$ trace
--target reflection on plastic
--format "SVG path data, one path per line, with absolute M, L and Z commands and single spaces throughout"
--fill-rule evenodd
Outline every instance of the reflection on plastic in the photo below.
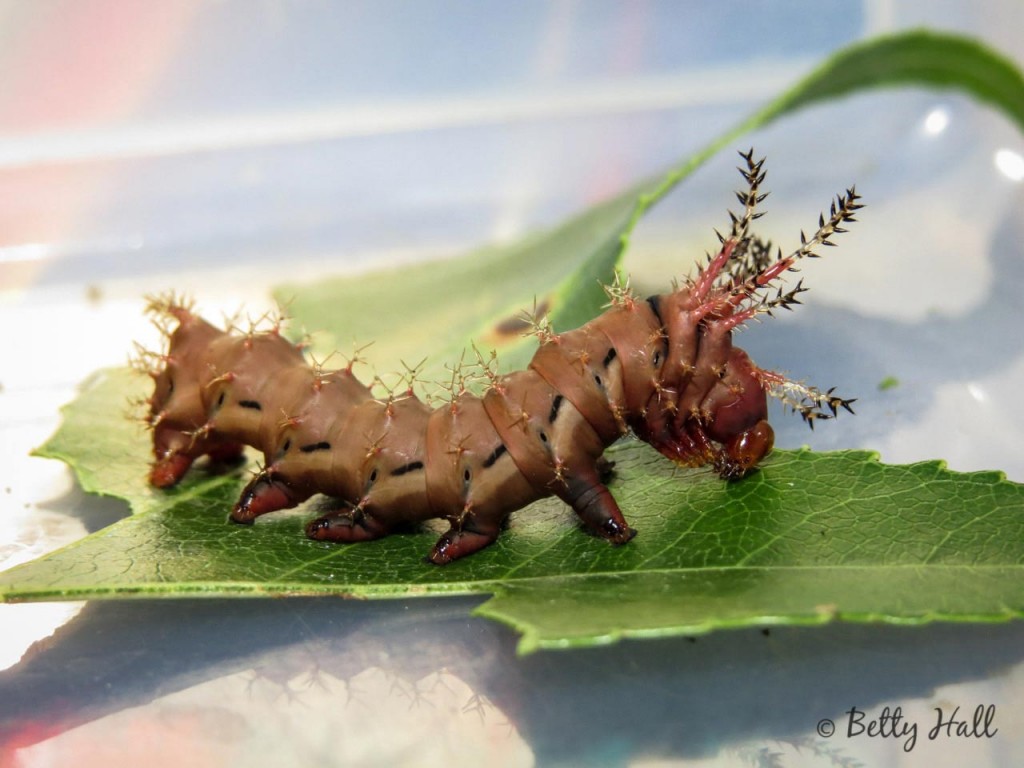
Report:
M 83 602 L 62 602 L 58 603 L 40 603 L 16 605 L 0 605 L 0 626 L 4 627 L 0 639 L 0 671 L 8 669 L 20 661 L 24 654 L 33 644 L 53 635 L 56 630 L 67 623 L 77 615 L 84 604 Z
M 949 126 L 950 120 L 949 110 L 943 107 L 936 107 L 929 112 L 925 118 L 923 126 L 925 134 L 931 136 L 936 136 L 942 133 Z
M 276 682 L 253 669 L 224 676 L 101 718 L 14 753 L 11 765 L 20 768 L 63 765 L 110 768 L 145 765 L 149 768 L 168 766 L 245 766 L 249 768 L 286 765 L 359 766 L 368 765 L 529 766 L 534 764 L 533 754 L 507 716 L 458 677 L 446 671 L 432 673 L 416 681 L 405 680 L 378 667 L 370 667 L 347 681 L 314 667 L 283 683 Z
M 994 159 L 994 163 L 997 169 L 1007 178 L 1015 182 L 1019 182 L 1024 181 L 1024 156 L 1010 149 L 1000 149 L 995 154 Z

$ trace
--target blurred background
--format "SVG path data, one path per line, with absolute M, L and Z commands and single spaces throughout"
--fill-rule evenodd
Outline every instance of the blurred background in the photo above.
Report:
M 1019 2 L 814 2 L 456 2 L 225 0 L 4 0 L 0 13 L 0 567 L 13 567 L 125 515 L 121 504 L 82 495 L 64 466 L 27 455 L 57 427 L 60 407 L 92 369 L 125 363 L 132 341 L 149 333 L 141 312 L 146 291 L 191 292 L 208 315 L 261 305 L 273 284 L 457 254 L 550 224 L 684 158 L 796 81 L 832 51 L 866 37 L 920 25 L 977 36 L 1022 65 L 1024 12 Z M 1012 765 L 1024 762 L 1024 633 L 1018 625 L 753 630 L 516 659 L 511 631 L 466 616 L 476 601 L 457 599 L 350 605 L 326 600 L 102 603 L 0 606 L 0 766 L 172 764 L 494 765 Z M 1024 140 L 1007 119 L 957 94 L 901 89 L 862 95 L 800 113 L 742 140 L 769 158 L 767 236 L 789 244 L 836 192 L 855 182 L 869 205 L 856 229 L 806 274 L 812 290 L 799 314 L 743 338 L 754 359 L 858 396 L 858 416 L 808 433 L 795 418 L 780 423 L 780 445 L 874 448 L 889 462 L 945 457 L 955 470 L 999 469 L 1024 482 L 1021 319 Z M 644 222 L 627 257 L 639 285 L 657 291 L 708 247 L 737 186 L 736 157 L 726 151 L 702 168 Z M 814 723 L 848 709 L 899 705 L 926 721 L 937 702 L 998 704 L 1000 735 L 991 740 L 920 743 L 909 753 L 895 740 L 820 739 Z

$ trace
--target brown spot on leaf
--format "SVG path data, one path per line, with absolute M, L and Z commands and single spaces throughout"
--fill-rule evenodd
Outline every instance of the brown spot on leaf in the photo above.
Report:
M 512 338 L 517 338 L 532 331 L 549 313 L 551 308 L 549 298 L 545 298 L 536 304 L 536 308 L 532 313 L 525 310 L 516 315 L 501 320 L 494 326 L 493 333 L 498 340 L 508 340 Z

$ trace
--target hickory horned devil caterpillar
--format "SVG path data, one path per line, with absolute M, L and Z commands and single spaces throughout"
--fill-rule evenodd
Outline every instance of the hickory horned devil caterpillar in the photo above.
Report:
M 774 287 L 780 276 L 843 230 L 860 206 L 853 187 L 834 200 L 829 217 L 820 216 L 818 230 L 787 256 L 749 231 L 762 199 L 763 160 L 754 161 L 752 150 L 744 155 L 746 190 L 737 193 L 743 212 L 730 214 L 731 226 L 717 253 L 668 294 L 639 299 L 619 280 L 606 288 L 611 301 L 604 313 L 578 329 L 556 334 L 541 326 L 540 345 L 526 370 L 491 377 L 482 397 L 453 385 L 450 401 L 433 410 L 411 392 L 379 399 L 346 368 L 330 371 L 306 363 L 302 350 L 273 330 L 238 334 L 220 330 L 194 314 L 187 303 L 171 299 L 154 300 L 149 308 L 169 324 L 166 352 L 144 356 L 156 385 L 147 413 L 155 457 L 149 477 L 151 484 L 164 489 L 178 482 L 197 458 L 238 459 L 247 444 L 263 452 L 264 466 L 243 491 L 230 516 L 237 523 L 251 523 L 259 515 L 294 506 L 318 493 L 338 499 L 340 507 L 307 524 L 307 536 L 320 541 L 355 542 L 380 538 L 405 525 L 442 517 L 451 524 L 430 552 L 429 561 L 442 565 L 493 543 L 511 512 L 552 493 L 571 506 L 594 534 L 621 545 L 635 536 L 603 481 L 603 450 L 630 431 L 681 466 L 710 466 L 725 480 L 741 479 L 772 449 L 773 431 L 767 421 L 767 395 L 779 398 L 811 424 L 854 402 L 756 366 L 744 351 L 732 345 L 732 331 L 755 317 L 797 304 L 803 283 L 788 291 Z

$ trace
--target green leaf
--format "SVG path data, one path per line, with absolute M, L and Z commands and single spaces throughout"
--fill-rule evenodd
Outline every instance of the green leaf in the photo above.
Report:
M 681 470 L 644 445 L 632 440 L 608 452 L 617 465 L 612 489 L 639 536 L 619 549 L 583 532 L 566 506 L 548 499 L 516 513 L 499 542 L 481 553 L 439 569 L 422 562 L 438 532 L 424 531 L 346 547 L 306 540 L 301 527 L 309 512 L 268 515 L 250 527 L 229 524 L 225 516 L 245 480 L 243 471 L 217 477 L 196 472 L 171 493 L 149 489 L 145 483 L 147 448 L 143 430 L 97 431 L 97 415 L 117 404 L 140 379 L 120 369 L 95 378 L 42 453 L 65 458 L 73 452 L 80 472 L 94 484 L 131 499 L 138 513 L 58 552 L 0 575 L 4 600 L 72 599 L 125 596 L 320 594 L 377 597 L 442 594 L 493 594 L 477 613 L 511 624 L 523 633 L 521 650 L 600 644 L 619 638 L 701 633 L 718 628 L 770 623 L 820 623 L 836 618 L 914 623 L 932 620 L 1001 620 L 1024 613 L 1024 486 L 1007 482 L 999 472 L 956 474 L 938 462 L 886 467 L 868 452 L 778 451 L 749 479 L 729 485 L 707 471 Z M 89 460 L 81 455 L 87 439 Z
M 454 593 L 494 595 L 478 611 L 522 630 L 522 649 L 598 644 L 623 636 L 658 636 L 749 624 L 822 622 L 834 618 L 918 622 L 932 619 L 997 620 L 1020 614 L 1024 605 L 1024 489 L 991 472 L 957 476 L 936 463 L 887 468 L 868 453 L 776 452 L 752 478 L 728 485 L 705 473 L 680 470 L 643 445 L 629 443 L 611 449 L 618 470 L 612 489 L 639 535 L 630 545 L 615 549 L 581 531 L 565 505 L 547 499 L 518 513 L 497 545 L 441 569 L 421 562 L 438 532 L 429 530 L 349 547 L 311 542 L 301 532 L 311 510 L 267 516 L 250 528 L 230 525 L 226 514 L 246 479 L 243 469 L 223 476 L 194 471 L 180 488 L 161 493 L 146 486 L 147 435 L 122 417 L 126 398 L 141 393 L 147 382 L 118 369 L 98 374 L 66 412 L 65 423 L 38 453 L 71 463 L 86 490 L 126 499 L 136 514 L 57 552 L 0 574 L 0 598 L 7 601 L 118 596 L 337 594 L 367 597 Z M 496 331 L 535 299 L 548 305 L 556 328 L 571 328 L 594 316 L 605 299 L 598 280 L 608 281 L 641 215 L 721 147 L 732 147 L 738 136 L 799 108 L 863 88 L 899 84 L 956 87 L 997 106 L 1024 128 L 1024 80 L 1011 63 L 970 40 L 913 31 L 855 46 L 837 54 L 794 88 L 678 166 L 547 232 L 506 247 L 483 249 L 463 259 L 279 292 L 308 329 L 324 328 L 318 348 L 345 350 L 352 340 L 375 341 L 372 358 L 379 371 L 431 357 L 424 375 L 439 376 L 470 339 L 498 346 L 506 369 L 527 362 L 532 348 Z

